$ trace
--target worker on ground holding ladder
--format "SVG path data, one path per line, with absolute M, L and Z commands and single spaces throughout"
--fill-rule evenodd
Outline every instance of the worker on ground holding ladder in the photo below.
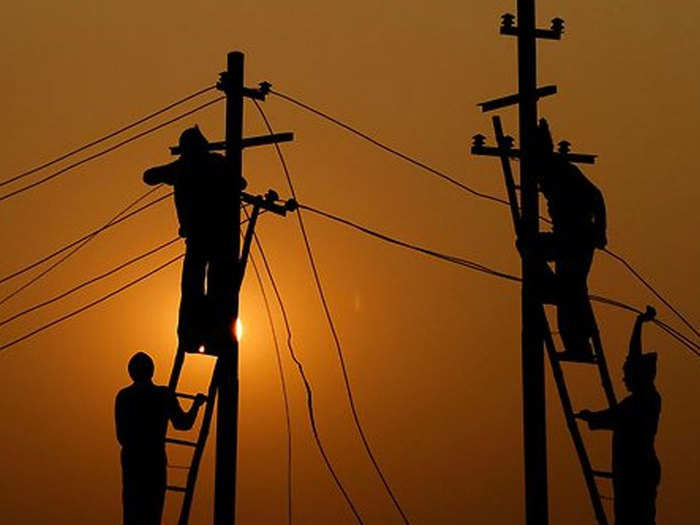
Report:
M 615 407 L 597 412 L 584 410 L 577 416 L 588 423 L 591 430 L 604 429 L 613 431 L 612 455 L 615 521 L 615 525 L 655 525 L 655 519 L 657 487 L 660 481 L 660 465 L 654 447 L 661 407 L 661 398 L 654 384 L 657 366 L 657 353 L 642 353 L 641 333 L 643 323 L 652 320 L 657 312 L 648 306 L 646 311 L 638 316 L 633 329 L 627 358 L 625 362 L 623 380 L 630 394 Z

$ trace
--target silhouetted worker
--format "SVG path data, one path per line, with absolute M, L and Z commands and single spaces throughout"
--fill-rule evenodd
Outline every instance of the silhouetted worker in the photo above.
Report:
M 154 385 L 152 381 L 154 365 L 150 357 L 142 352 L 138 352 L 129 361 L 128 368 L 133 384 L 121 390 L 116 397 L 115 414 L 117 438 L 122 447 L 121 456 L 123 487 L 123 525 L 160 525 L 166 487 L 166 473 L 167 461 L 165 449 L 165 437 L 169 420 L 177 430 L 189 430 L 193 425 L 199 408 L 207 399 L 202 393 L 197 395 L 191 408 L 187 413 L 182 410 L 174 394 L 167 387 Z
M 661 407 L 661 398 L 654 385 L 656 371 L 657 353 L 642 354 L 641 336 L 642 324 L 654 318 L 656 311 L 648 306 L 646 312 L 639 315 L 635 323 L 630 342 L 629 354 L 625 363 L 623 381 L 631 394 L 613 408 L 597 412 L 583 411 L 578 416 L 588 422 L 591 429 L 607 429 L 613 431 L 612 457 L 615 519 L 615 525 L 655 525 L 655 503 L 660 476 L 660 465 L 654 447 Z
M 233 317 L 233 305 L 235 290 L 235 270 L 234 236 L 238 230 L 234 223 L 237 219 L 233 176 L 227 172 L 225 157 L 209 152 L 209 143 L 197 126 L 186 129 L 181 135 L 179 141 L 181 156 L 174 162 L 146 170 L 142 178 L 149 186 L 163 183 L 174 186 L 175 202 L 180 227 L 179 234 L 186 239 L 186 253 L 183 265 L 181 287 L 181 298 L 178 327 L 179 344 L 188 352 L 195 351 L 200 345 L 212 342 L 212 337 L 224 345 L 233 335 L 229 325 Z
M 541 118 L 538 128 L 536 160 L 539 187 L 544 195 L 552 222 L 552 233 L 541 233 L 537 245 L 541 257 L 548 261 L 554 261 L 555 269 L 553 279 L 549 271 L 549 282 L 543 282 L 545 296 L 556 305 L 558 326 L 565 349 L 561 356 L 576 361 L 592 361 L 593 355 L 589 341 L 595 326 L 592 309 L 588 297 L 587 278 L 592 262 L 595 248 L 603 248 L 607 245 L 606 232 L 606 214 L 603 196 L 596 186 L 589 181 L 577 167 L 562 157 L 554 154 L 552 137 L 546 120 Z

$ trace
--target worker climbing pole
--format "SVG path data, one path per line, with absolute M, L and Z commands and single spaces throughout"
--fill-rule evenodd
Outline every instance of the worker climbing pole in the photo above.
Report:
M 608 524 L 594 477 L 610 477 L 611 473 L 593 470 L 580 433 L 561 366 L 561 362 L 577 362 L 597 365 L 610 410 L 616 405 L 615 398 L 593 312 L 589 300 L 586 280 L 595 248 L 603 248 L 606 243 L 606 217 L 602 194 L 573 163 L 593 163 L 596 156 L 571 153 L 568 141 L 559 142 L 559 151 L 555 152 L 548 122 L 542 118 L 538 123 L 538 99 L 558 92 L 555 86 L 536 87 L 536 39 L 560 40 L 563 32 L 563 20 L 554 17 L 548 30 L 535 28 L 535 0 L 517 0 L 518 18 L 511 14 L 503 14 L 500 34 L 518 37 L 518 93 L 479 104 L 484 112 L 518 104 L 520 149 L 514 147 L 514 139 L 504 135 L 499 117 L 492 118 L 497 146 L 486 146 L 484 135 L 476 135 L 471 150 L 473 154 L 500 157 L 517 240 L 516 244 L 522 259 L 522 358 L 525 491 L 525 521 L 527 525 L 547 525 L 548 511 L 544 361 L 545 348 L 549 357 L 569 429 L 581 464 L 596 518 L 601 525 Z M 564 349 L 557 351 L 544 308 L 546 304 L 556 305 L 559 333 Z M 545 195 L 552 225 L 552 232 L 540 232 L 539 191 Z M 520 159 L 519 185 L 515 181 L 511 168 L 511 158 Z M 554 271 L 547 265 L 551 260 L 555 265 Z
M 245 193 L 247 183 L 242 174 L 242 153 L 244 148 L 260 145 L 292 141 L 292 132 L 256 137 L 243 138 L 243 105 L 245 97 L 264 101 L 271 85 L 263 82 L 256 90 L 244 86 L 244 55 L 233 51 L 227 58 L 227 70 L 223 73 L 217 86 L 226 96 L 226 136 L 223 142 L 209 142 L 197 126 L 183 131 L 178 146 L 171 148 L 172 153 L 180 156 L 174 162 L 147 170 L 144 174 L 144 181 L 149 184 L 173 184 L 181 237 L 185 238 L 187 248 L 183 267 L 178 328 L 178 346 L 169 386 L 175 393 L 186 353 L 199 353 L 215 356 L 216 360 L 198 440 L 194 442 L 170 438 L 165 442 L 178 446 L 192 447 L 193 455 L 188 470 L 187 486 L 168 485 L 168 490 L 185 493 L 178 524 L 187 524 L 199 464 L 210 426 L 215 398 L 217 406 L 214 518 L 214 525 L 232 525 L 235 521 L 238 407 L 239 385 L 238 379 L 239 345 L 235 327 L 239 314 L 239 295 L 245 267 L 258 216 L 262 210 L 283 216 L 298 207 L 292 199 L 280 204 L 278 194 L 270 189 L 264 196 Z M 242 248 L 240 242 L 241 204 L 253 207 Z M 217 155 L 216 150 L 225 150 L 225 156 Z M 184 397 L 192 397 L 186 394 L 175 394 Z

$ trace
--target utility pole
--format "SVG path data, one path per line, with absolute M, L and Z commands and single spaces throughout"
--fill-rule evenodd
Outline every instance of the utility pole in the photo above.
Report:
M 564 22 L 557 18 L 552 20 L 551 29 L 537 29 L 535 23 L 535 0 L 517 0 L 517 27 L 515 23 L 516 16 L 509 14 L 502 15 L 500 34 L 517 37 L 518 79 L 518 93 L 479 104 L 484 112 L 515 105 L 519 111 L 519 149 L 512 149 L 512 138 L 503 136 L 499 118 L 493 117 L 498 141 L 497 147 L 484 146 L 485 137 L 481 135 L 474 136 L 473 154 L 501 157 L 506 178 L 516 234 L 520 240 L 523 284 L 521 291 L 521 360 L 523 395 L 523 418 L 525 501 L 525 525 L 548 525 L 548 493 L 547 476 L 544 342 L 542 301 L 538 289 L 537 276 L 543 262 L 534 248 L 539 232 L 539 201 L 535 154 L 537 130 L 537 104 L 539 98 L 555 94 L 558 89 L 554 86 L 537 87 L 537 39 L 560 40 Z M 517 202 L 516 189 L 510 169 L 509 160 L 512 156 L 520 159 L 520 203 Z
M 521 147 L 520 180 L 521 186 L 521 234 L 524 238 L 522 260 L 521 335 L 523 402 L 524 467 L 525 475 L 525 525 L 548 525 L 548 495 L 547 478 L 545 380 L 544 371 L 544 348 L 540 312 L 541 304 L 537 297 L 536 282 L 537 262 L 532 247 L 539 233 L 539 215 L 538 190 L 533 155 L 535 148 L 537 121 L 537 76 L 535 22 L 535 0 L 517 0 L 518 89 L 519 93 L 519 140 Z
M 240 52 L 232 52 L 227 55 L 227 71 L 221 75 L 221 86 L 226 96 L 225 156 L 229 174 L 234 180 L 231 207 L 235 209 L 232 239 L 234 253 L 232 274 L 236 277 L 234 296 L 231 298 L 230 311 L 232 317 L 227 321 L 231 337 L 226 339 L 231 343 L 225 348 L 218 349 L 216 378 L 218 399 L 217 404 L 215 482 L 214 507 L 214 525 L 232 525 L 235 521 L 236 486 L 238 433 L 239 377 L 238 378 L 239 344 L 234 330 L 239 311 L 240 275 L 240 200 L 243 187 L 242 161 L 244 55 Z

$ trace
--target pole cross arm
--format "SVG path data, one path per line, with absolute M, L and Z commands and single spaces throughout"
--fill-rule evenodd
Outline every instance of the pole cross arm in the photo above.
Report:
M 295 140 L 293 132 L 283 132 L 279 133 L 243 138 L 241 141 L 241 147 L 244 148 L 277 143 L 288 142 Z M 209 151 L 224 151 L 226 147 L 226 142 L 223 141 L 209 143 L 208 148 Z M 180 146 L 171 146 L 170 149 L 172 155 L 177 155 L 181 154 L 181 150 Z
M 564 20 L 558 17 L 552 19 L 550 29 L 534 29 L 535 37 L 541 39 L 560 40 L 564 30 Z M 501 18 L 500 34 L 512 36 L 518 36 L 519 32 L 519 28 L 515 24 L 516 16 L 510 13 L 505 13 Z
M 521 98 L 521 94 L 515 94 L 483 102 L 477 104 L 482 110 L 482 112 L 486 112 L 505 107 L 518 104 Z M 557 93 L 557 87 L 554 85 L 548 85 L 537 89 L 535 93 L 537 99 L 547 96 L 553 95 Z
M 513 139 L 507 136 L 504 138 L 508 147 L 504 148 L 496 146 L 489 146 L 485 145 L 485 137 L 482 135 L 475 135 L 473 143 L 469 151 L 475 155 L 496 157 L 500 157 L 504 155 L 510 158 L 521 158 L 521 153 L 520 149 L 511 147 Z M 583 164 L 594 164 L 598 155 L 578 153 L 573 153 L 568 150 L 569 143 L 565 141 L 559 142 L 559 151 L 552 153 L 556 157 L 560 157 L 569 162 Z
M 270 190 L 264 195 L 253 195 L 245 192 L 241 192 L 241 200 L 246 203 L 258 208 L 261 208 L 278 215 L 285 216 L 287 212 L 292 212 L 298 210 L 298 202 L 294 199 L 289 199 L 282 204 L 279 204 L 280 201 L 279 196 L 274 190 Z

